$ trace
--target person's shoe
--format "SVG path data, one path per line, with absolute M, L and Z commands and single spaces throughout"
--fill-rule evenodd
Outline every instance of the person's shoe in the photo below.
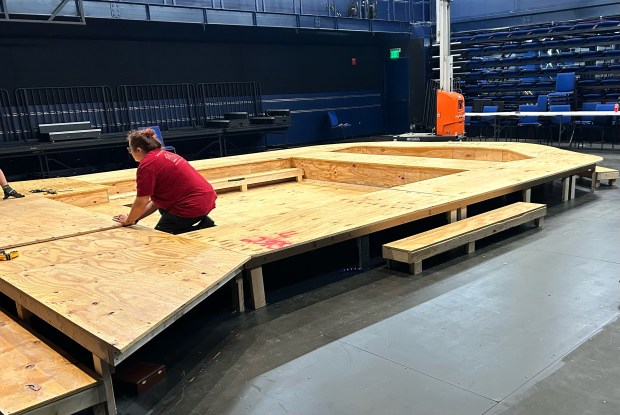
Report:
M 8 185 L 4 187 L 3 186 L 4 194 L 4 198 L 2 199 L 8 199 L 9 197 L 18 198 L 23 198 L 24 196 L 9 186 Z

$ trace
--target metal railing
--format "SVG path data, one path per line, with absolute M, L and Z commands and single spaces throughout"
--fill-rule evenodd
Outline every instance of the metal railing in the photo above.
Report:
M 9 97 L 8 91 L 0 88 L 0 142 L 10 141 L 14 141 L 18 139 L 13 121 L 13 113 Z
M 121 119 L 126 131 L 145 126 L 156 125 L 165 130 L 173 128 L 192 127 L 196 126 L 195 91 L 193 84 L 156 84 L 154 85 L 121 85 L 117 88 L 119 100 L 121 104 Z
M 210 119 L 223 119 L 225 113 L 234 112 L 247 112 L 249 116 L 258 116 L 263 114 L 262 101 L 259 82 L 232 82 L 230 83 L 207 83 L 197 84 L 197 108 L 199 112 L 199 122 L 203 125 Z
M 92 128 L 101 128 L 103 133 L 107 133 L 120 131 L 120 127 L 117 121 L 112 100 L 111 88 L 104 86 L 78 86 L 72 87 L 21 88 L 15 90 L 16 103 L 19 109 L 19 122 L 21 126 L 20 137 L 26 139 L 37 138 L 40 124 L 79 122 L 90 121 Z

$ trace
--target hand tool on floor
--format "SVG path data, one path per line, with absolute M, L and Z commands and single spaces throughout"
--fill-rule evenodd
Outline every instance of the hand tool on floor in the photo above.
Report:
M 10 251 L 0 250 L 0 261 L 6 261 L 11 260 L 18 257 L 19 256 L 19 252 L 17 251 Z
M 34 189 L 29 191 L 32 193 L 39 193 L 50 194 L 54 194 L 58 193 L 54 190 L 49 188 L 43 188 L 39 189 Z

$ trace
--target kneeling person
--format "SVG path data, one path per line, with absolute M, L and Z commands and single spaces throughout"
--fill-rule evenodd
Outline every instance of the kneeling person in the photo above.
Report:
M 184 159 L 176 154 L 163 150 L 152 129 L 131 131 L 128 136 L 128 150 L 135 160 L 139 163 L 136 176 L 137 193 L 129 215 L 120 214 L 113 218 L 123 226 L 129 226 L 159 210 L 162 216 L 154 229 L 173 234 L 177 234 L 210 227 L 215 225 L 208 215 L 214 209 L 217 195 L 212 186 Z

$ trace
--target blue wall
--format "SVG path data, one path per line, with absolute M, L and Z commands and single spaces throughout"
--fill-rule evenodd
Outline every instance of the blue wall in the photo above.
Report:
M 317 137 L 322 137 L 318 142 L 330 142 L 340 139 L 340 129 L 330 129 L 326 111 L 335 110 L 340 122 L 346 122 L 352 125 L 346 135 L 363 136 L 381 134 L 384 130 L 383 96 L 381 90 L 366 90 L 368 91 L 331 92 L 321 93 L 273 95 L 263 97 L 263 108 L 268 109 L 291 109 L 293 124 L 288 133 L 288 138 L 278 134 L 269 135 L 268 140 L 268 145 L 282 145 L 286 139 L 288 145 L 298 145 L 312 143 L 317 143 Z

